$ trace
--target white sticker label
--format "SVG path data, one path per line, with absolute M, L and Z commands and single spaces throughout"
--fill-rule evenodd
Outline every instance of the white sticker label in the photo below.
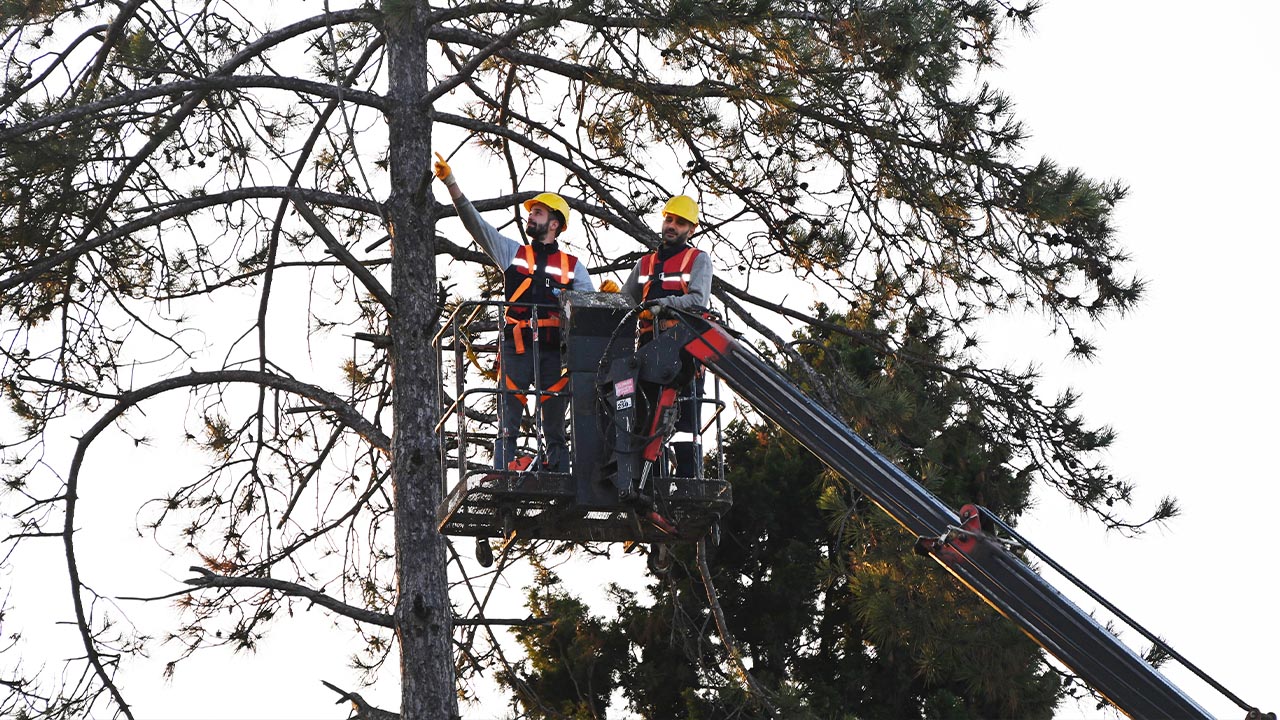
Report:
M 632 398 L 628 397 L 624 397 L 617 400 L 616 407 L 617 410 L 623 410 L 628 409 L 632 407 Z
M 627 378 L 614 383 L 615 395 L 619 397 L 628 396 L 634 394 L 634 378 Z

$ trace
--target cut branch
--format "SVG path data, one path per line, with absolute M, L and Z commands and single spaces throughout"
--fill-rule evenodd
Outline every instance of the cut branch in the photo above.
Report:
M 322 680 L 322 684 L 340 696 L 336 704 L 350 701 L 354 713 L 349 718 L 349 720 L 399 720 L 400 714 L 380 709 L 368 703 L 357 693 L 345 691 L 330 683 Z

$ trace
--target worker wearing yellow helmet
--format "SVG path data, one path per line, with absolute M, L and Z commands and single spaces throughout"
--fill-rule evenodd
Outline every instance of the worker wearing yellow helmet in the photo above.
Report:
M 662 314 L 671 315 L 678 312 L 702 313 L 708 308 L 712 281 L 712 266 L 708 254 L 692 246 L 689 241 L 697 230 L 700 221 L 698 204 L 688 195 L 678 195 L 669 199 L 662 209 L 661 242 L 656 251 L 641 257 L 621 289 L 622 294 L 647 309 L 641 313 L 638 325 L 640 344 L 649 341 L 655 334 L 677 322 L 674 318 L 662 319 Z M 698 478 L 701 474 L 701 453 L 698 433 L 702 375 L 699 371 L 695 380 L 679 391 L 679 414 L 671 444 L 676 459 L 675 478 Z
M 568 378 L 563 374 L 560 355 L 560 317 L 557 296 L 564 290 L 592 292 L 596 289 L 586 268 L 577 258 L 561 249 L 557 240 L 570 224 L 570 206 L 560 195 L 544 191 L 522 203 L 527 213 L 525 232 L 531 241 L 528 245 L 504 236 L 482 217 L 461 191 L 448 162 L 437 152 L 433 172 L 447 187 L 461 221 L 476 242 L 504 274 L 506 306 L 505 325 L 499 349 L 499 430 L 494 453 L 494 468 L 523 470 L 532 462 L 531 456 L 517 456 L 516 441 L 527 401 L 523 393 L 535 384 L 546 393 L 558 393 L 566 387 Z M 567 400 L 563 395 L 535 394 L 535 418 L 540 427 L 541 470 L 566 473 L 570 470 L 565 424 Z
M 667 201 L 662 212 L 661 243 L 655 252 L 644 255 L 637 263 L 622 288 L 622 293 L 638 304 L 689 311 L 700 311 L 706 308 L 709 300 L 712 277 L 712 269 L 709 256 L 689 243 L 699 224 L 699 207 L 693 199 L 686 195 L 678 195 Z M 642 341 L 649 339 L 654 331 L 654 323 L 648 318 L 642 318 L 640 328 Z

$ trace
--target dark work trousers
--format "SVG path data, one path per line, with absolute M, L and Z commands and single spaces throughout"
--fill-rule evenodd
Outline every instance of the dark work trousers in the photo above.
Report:
M 700 369 L 693 380 L 680 389 L 677 400 L 678 416 L 670 444 L 675 460 L 674 477 L 679 478 L 702 478 L 702 449 L 700 439 L 701 426 L 700 421 L 701 399 L 703 395 L 704 373 Z
M 525 353 L 519 355 L 512 340 L 504 333 L 500 348 L 500 363 L 499 390 L 511 390 L 512 386 L 522 392 L 534 386 L 536 364 L 538 386 L 545 391 L 560 382 L 562 374 L 559 342 L 530 342 L 526 336 Z M 530 396 L 526 399 L 541 407 L 542 443 L 540 448 L 545 469 L 554 472 L 569 472 L 569 462 L 566 438 L 566 420 L 567 396 Z M 513 391 L 499 394 L 499 433 L 495 447 L 494 468 L 506 469 L 511 461 L 516 458 L 516 443 L 523 415 L 528 406 Z

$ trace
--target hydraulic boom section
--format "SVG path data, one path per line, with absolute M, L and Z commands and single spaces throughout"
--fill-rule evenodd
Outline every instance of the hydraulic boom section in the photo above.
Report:
M 677 315 L 680 322 L 649 345 L 654 355 L 677 349 L 697 359 L 764 416 L 782 427 L 920 540 L 917 550 L 930 556 L 1123 711 L 1134 718 L 1209 718 L 1213 717 L 1080 608 L 1058 592 L 995 537 L 984 532 L 977 509 L 967 505 L 960 516 L 896 466 L 842 422 L 797 389 L 791 382 L 720 326 L 695 315 Z M 1228 694 L 1251 718 L 1274 717 L 1265 715 Z

